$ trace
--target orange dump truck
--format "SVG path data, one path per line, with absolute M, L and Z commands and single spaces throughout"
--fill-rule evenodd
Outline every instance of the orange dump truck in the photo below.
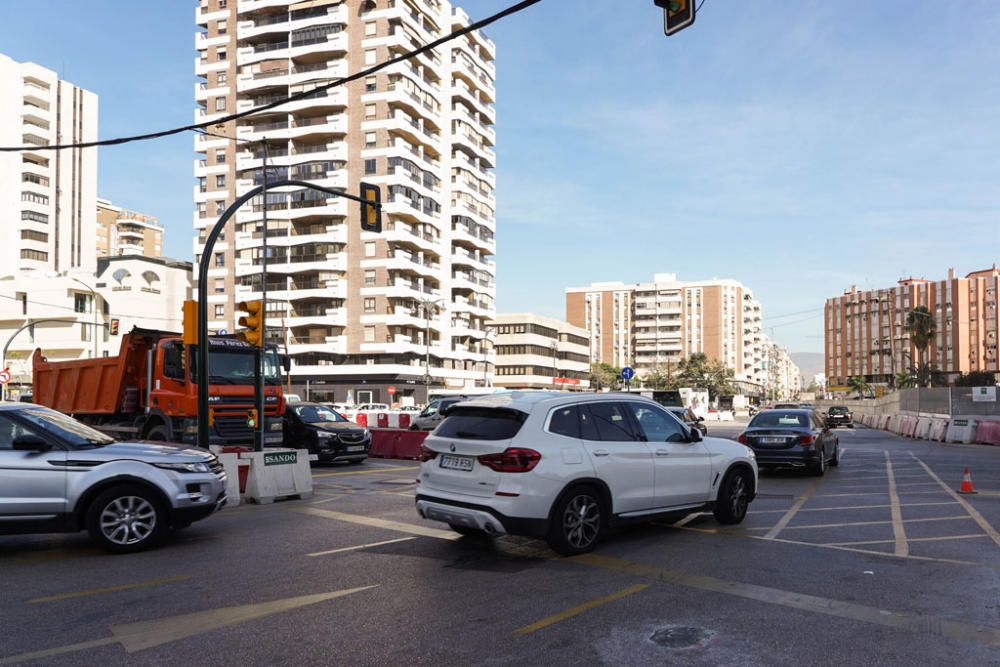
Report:
M 115 437 L 195 444 L 197 439 L 197 346 L 184 346 L 180 334 L 136 328 L 123 336 L 118 356 L 71 361 L 50 362 L 36 349 L 33 358 L 33 401 L 72 416 Z M 211 413 L 210 445 L 253 445 L 253 434 L 248 418 L 254 407 L 254 347 L 238 339 L 217 336 L 209 338 L 210 352 L 209 404 Z M 265 350 L 265 445 L 280 446 L 282 442 L 282 417 L 285 405 L 280 383 L 280 359 L 275 347 Z

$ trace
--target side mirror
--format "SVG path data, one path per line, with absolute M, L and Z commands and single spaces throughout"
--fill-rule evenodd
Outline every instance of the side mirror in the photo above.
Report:
M 703 422 L 705 421 L 704 417 L 700 416 L 697 416 L 696 419 L 697 422 Z
M 703 436 L 699 430 L 695 428 L 691 428 L 688 435 L 689 437 L 689 442 L 699 442 L 703 440 Z
M 14 439 L 12 445 L 13 450 L 20 451 L 26 451 L 43 452 L 48 451 L 53 448 L 48 442 L 37 436 L 33 435 L 21 435 Z

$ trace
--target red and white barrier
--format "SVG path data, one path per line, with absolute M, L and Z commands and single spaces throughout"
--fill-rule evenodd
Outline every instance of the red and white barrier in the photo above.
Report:
M 981 444 L 1000 445 L 1000 421 L 984 421 L 979 421 L 976 431 L 975 441 Z

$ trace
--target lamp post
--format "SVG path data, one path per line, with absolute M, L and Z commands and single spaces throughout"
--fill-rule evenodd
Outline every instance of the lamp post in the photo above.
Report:
M 94 325 L 93 336 L 93 355 L 95 359 L 98 357 L 98 319 L 97 306 L 98 296 L 95 290 L 85 283 L 74 277 L 71 279 L 86 288 L 90 293 L 92 297 L 93 325 Z
M 557 384 L 556 380 L 559 376 L 558 363 L 558 345 L 557 340 L 553 339 L 550 344 L 551 349 L 552 353 L 553 367 L 553 385 Z
M 489 363 L 488 362 L 489 346 L 486 345 L 491 336 L 496 337 L 496 329 L 492 328 L 487 325 L 487 329 L 483 339 L 484 369 L 484 387 L 489 387 L 488 374 Z M 493 341 L 493 347 L 495 350 L 495 341 Z
M 425 399 L 429 399 L 429 389 L 431 381 L 430 372 L 430 308 L 441 303 L 444 299 L 438 299 L 434 300 L 428 299 L 421 299 L 420 302 L 422 306 L 425 322 L 425 371 L 424 375 L 425 395 Z

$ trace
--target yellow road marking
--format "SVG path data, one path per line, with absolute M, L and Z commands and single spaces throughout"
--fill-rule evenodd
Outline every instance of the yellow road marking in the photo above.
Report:
M 673 524 L 672 523 L 673 527 L 679 528 L 684 526 L 699 517 L 709 515 L 709 513 L 701 512 L 696 512 L 681 519 Z
M 649 584 L 638 584 L 609 595 L 589 601 L 540 620 L 534 623 L 519 628 L 513 632 L 520 635 L 529 634 L 602 605 L 622 598 L 648 588 Z
M 976 522 L 999 547 L 1000 545 L 1000 533 L 969 503 L 952 489 L 945 484 L 922 460 L 911 453 L 910 454 L 943 489 L 960 504 L 963 508 Z
M 818 478 L 802 492 L 792 505 L 766 535 L 766 537 L 771 538 L 776 537 L 798 512 L 817 488 L 822 480 L 822 478 Z
M 885 453 L 885 462 L 888 479 L 888 487 L 891 506 L 892 527 L 893 529 L 894 554 L 897 556 L 907 556 L 909 553 L 909 547 L 907 542 L 905 530 L 902 519 L 902 512 L 896 488 L 896 484 L 890 456 L 888 450 Z
M 394 466 L 375 469 L 370 469 L 347 472 L 321 473 L 311 475 L 314 478 L 323 478 L 341 476 L 390 473 L 398 471 L 413 470 L 417 470 L 421 466 Z
M 341 495 L 337 495 L 333 496 L 326 497 L 320 500 L 312 501 L 305 504 L 309 505 L 316 505 L 328 503 L 336 500 L 345 496 Z M 329 495 L 328 493 L 324 495 Z
M 300 507 L 292 510 L 323 518 L 331 519 L 410 534 L 449 540 L 456 540 L 462 538 L 458 533 L 407 523 L 373 517 L 351 514 L 310 507 Z
M 364 549 L 379 546 L 413 540 L 415 537 L 411 536 L 367 544 L 341 548 L 331 550 L 316 552 L 305 554 L 309 557 L 315 557 Z
M 928 633 L 947 638 L 974 642 L 1000 647 L 1000 629 L 961 622 L 950 619 L 903 612 L 896 612 L 869 606 L 769 587 L 693 574 L 591 553 L 570 559 L 585 565 L 685 587 L 729 595 L 790 608 L 923 634 Z
M 847 527 L 877 525 L 887 525 L 893 523 L 890 521 L 865 521 L 863 522 L 855 522 L 791 526 L 787 526 L 784 530 L 818 529 Z M 903 519 L 903 523 L 910 523 L 931 522 L 949 520 L 971 520 L 971 516 L 963 515 L 957 516 L 907 519 Z M 753 527 L 746 530 L 757 531 L 768 530 L 768 527 Z
M 113 586 L 84 590 L 73 592 L 42 597 L 31 599 L 28 603 L 36 604 L 106 593 L 158 585 L 191 579 L 193 575 L 179 575 L 170 577 L 143 581 Z
M 918 538 L 910 538 L 909 541 L 914 542 L 945 541 L 989 537 L 984 533 L 963 535 L 951 536 L 945 536 Z M 835 543 L 827 543 L 823 546 L 854 546 L 884 544 L 891 544 L 895 540 L 877 540 L 875 541 L 841 542 Z

